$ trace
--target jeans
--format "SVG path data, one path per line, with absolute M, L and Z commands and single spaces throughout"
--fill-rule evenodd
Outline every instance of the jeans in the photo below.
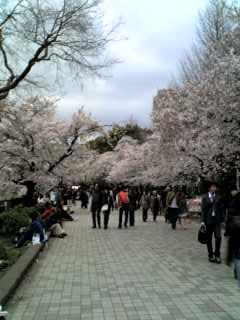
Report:
M 234 262 L 234 266 L 235 268 L 238 281 L 238 284 L 240 288 L 240 259 L 236 259 L 235 257 Z
M 128 220 L 129 206 L 128 204 L 122 204 L 119 210 L 119 228 L 123 227 L 122 226 L 122 221 L 123 213 L 125 213 L 125 217 L 124 226 L 127 227 Z

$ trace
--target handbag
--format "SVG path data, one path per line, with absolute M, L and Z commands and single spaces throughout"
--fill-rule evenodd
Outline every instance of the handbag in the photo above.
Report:
M 102 212 L 107 211 L 108 211 L 108 205 L 106 204 L 102 206 L 101 210 Z
M 207 245 L 207 235 L 206 228 L 204 228 L 201 226 L 198 233 L 198 242 L 200 242 L 200 243 L 205 245 L 206 243 Z

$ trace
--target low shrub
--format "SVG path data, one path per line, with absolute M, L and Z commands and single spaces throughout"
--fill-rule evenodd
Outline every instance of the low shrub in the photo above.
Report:
M 17 234 L 20 228 L 28 226 L 30 222 L 30 218 L 33 212 L 38 212 L 38 208 L 27 208 L 21 207 L 19 206 L 9 211 L 1 213 L 0 216 L 0 233 L 2 234 L 15 236 L 13 235 Z
M 0 260 L 7 260 L 8 258 L 7 251 L 5 247 L 4 248 L 3 244 L 0 243 Z

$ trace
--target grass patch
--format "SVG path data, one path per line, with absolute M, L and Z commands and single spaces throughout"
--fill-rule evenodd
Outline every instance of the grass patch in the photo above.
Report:
M 10 267 L 14 264 L 21 255 L 26 249 L 26 247 L 20 248 L 15 248 L 10 238 L 6 236 L 0 235 L 0 260 L 3 260 L 7 262 L 6 266 L 4 268 L 0 268 L 0 278 L 4 275 L 9 268 Z

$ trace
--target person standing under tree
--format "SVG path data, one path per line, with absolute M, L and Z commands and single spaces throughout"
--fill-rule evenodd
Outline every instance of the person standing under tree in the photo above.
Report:
M 218 192 L 216 184 L 211 184 L 208 193 L 203 196 L 201 206 L 201 225 L 206 229 L 207 235 L 207 243 L 208 257 L 210 262 L 221 264 L 221 256 L 220 252 L 221 246 L 221 225 L 224 221 L 225 215 L 225 211 L 223 202 Z M 215 238 L 215 251 L 213 251 L 213 246 L 212 241 L 213 233 Z

